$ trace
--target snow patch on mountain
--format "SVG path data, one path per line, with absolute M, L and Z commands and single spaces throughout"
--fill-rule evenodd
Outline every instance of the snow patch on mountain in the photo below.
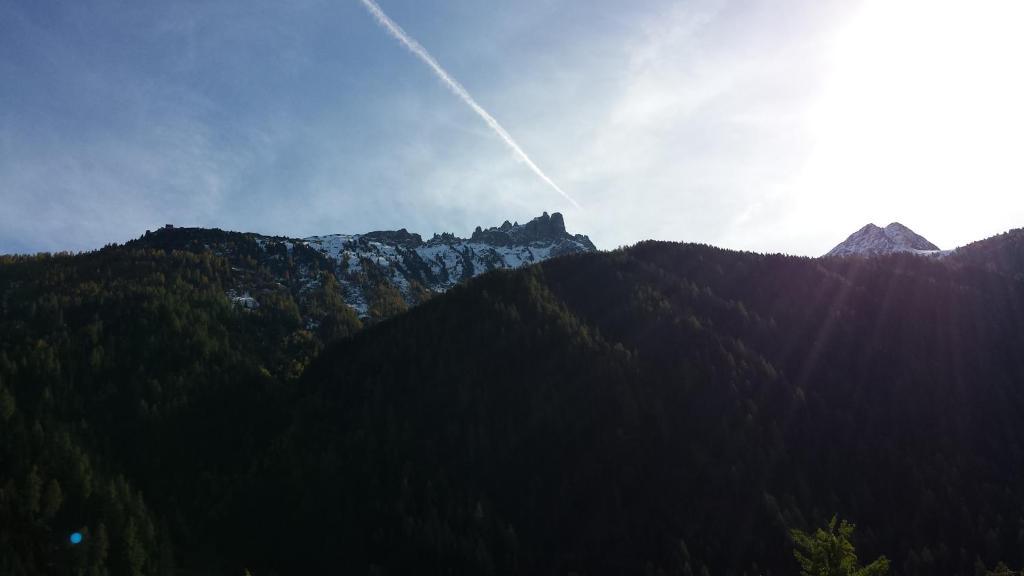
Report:
M 227 260 L 232 277 L 225 287 L 226 297 L 238 307 L 250 310 L 261 309 L 275 302 L 274 293 L 289 292 L 299 306 L 301 316 L 308 326 L 317 325 L 337 301 L 330 293 L 335 293 L 362 318 L 376 322 L 490 270 L 518 268 L 563 255 L 597 251 L 587 235 L 567 233 L 561 213 L 545 214 L 524 224 L 504 222 L 501 226 L 484 229 L 477 227 L 469 238 L 460 238 L 450 233 L 436 234 L 428 240 L 404 229 L 353 234 L 333 234 L 302 239 L 216 229 L 164 227 L 154 232 L 149 231 L 131 244 L 139 248 L 207 252 Z
M 259 308 L 260 306 L 259 302 L 247 292 L 239 294 L 236 290 L 228 290 L 226 294 L 233 304 L 247 310 L 254 310 Z
M 425 242 L 420 235 L 404 230 L 371 232 L 366 234 L 314 236 L 304 239 L 305 244 L 334 261 L 337 266 L 336 274 L 341 284 L 346 302 L 362 316 L 369 315 L 371 294 L 377 293 L 382 282 L 386 282 L 398 290 L 404 300 L 411 304 L 421 300 L 420 292 L 443 292 L 468 279 L 491 270 L 518 268 L 562 255 L 596 251 L 595 247 L 586 235 L 571 235 L 566 232 L 563 217 L 560 213 L 545 214 L 523 225 L 504 222 L 501 226 L 485 229 L 477 228 L 469 239 L 460 238 L 448 233 L 437 235 Z

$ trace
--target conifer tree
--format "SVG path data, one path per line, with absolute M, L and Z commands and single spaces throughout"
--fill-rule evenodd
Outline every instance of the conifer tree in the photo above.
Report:
M 796 546 L 793 553 L 801 567 L 801 576 L 883 576 L 889 573 L 889 561 L 883 555 L 867 566 L 860 567 L 851 539 L 855 526 L 844 520 L 837 524 L 837 519 L 834 515 L 826 529 L 820 528 L 812 534 L 792 529 L 791 535 Z

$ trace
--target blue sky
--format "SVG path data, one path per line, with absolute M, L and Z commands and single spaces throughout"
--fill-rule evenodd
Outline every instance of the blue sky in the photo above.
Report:
M 603 249 L 651 238 L 706 242 L 733 248 L 816 255 L 868 222 L 902 221 L 944 248 L 1024 225 L 1024 187 L 1020 74 L 1010 68 L 1023 47 L 1013 25 L 1023 13 L 1011 1 L 981 0 L 966 14 L 963 3 L 915 0 L 662 1 L 560 0 L 378 0 L 384 11 L 418 41 L 507 129 L 541 169 L 581 204 L 575 208 L 535 176 L 431 71 L 377 25 L 358 0 L 230 1 L 0 0 L 0 253 L 93 249 L 169 223 L 298 236 L 404 227 L 421 233 L 456 232 L 561 210 L 571 231 L 587 233 Z

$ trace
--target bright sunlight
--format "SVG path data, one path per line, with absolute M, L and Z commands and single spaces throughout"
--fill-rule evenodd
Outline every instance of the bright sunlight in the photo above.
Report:
M 1013 0 L 983 0 L 975 2 L 916 0 L 869 0 L 838 37 L 829 58 L 831 71 L 822 99 L 809 114 L 809 131 L 814 145 L 799 187 L 810 212 L 846 213 L 853 223 L 914 215 L 914 223 L 930 230 L 960 220 L 966 211 L 992 213 L 1024 193 L 1024 139 L 1024 76 L 1022 72 L 1024 3 Z M 879 205 L 890 211 L 879 215 Z

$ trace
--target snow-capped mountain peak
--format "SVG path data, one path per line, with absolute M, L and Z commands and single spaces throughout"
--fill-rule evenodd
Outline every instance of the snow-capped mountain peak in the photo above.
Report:
M 943 252 L 929 241 L 901 223 L 895 222 L 883 228 L 879 227 L 874 224 L 868 224 L 853 234 L 826 254 L 826 256 L 869 256 L 903 252 L 930 255 L 939 255 Z
M 428 240 L 405 229 L 354 234 L 333 234 L 302 239 L 198 228 L 177 228 L 171 225 L 145 235 L 132 243 L 136 247 L 214 253 L 230 262 L 232 279 L 225 296 L 242 309 L 255 310 L 262 307 L 261 301 L 279 291 L 288 291 L 298 300 L 301 316 L 308 326 L 316 326 L 337 297 L 360 317 L 374 321 L 385 318 L 490 270 L 522 267 L 559 256 L 597 251 L 586 235 L 567 233 L 561 213 L 546 213 L 524 224 L 505 222 L 500 226 L 484 229 L 478 226 L 469 238 L 461 238 L 451 233 L 435 234 Z
M 587 236 L 567 234 L 562 214 L 544 214 L 524 224 L 504 222 L 501 226 L 484 229 L 478 226 L 468 240 L 449 233 L 435 234 L 429 241 L 404 230 L 371 232 L 366 234 L 317 236 L 303 239 L 307 246 L 337 263 L 336 271 L 346 300 L 362 317 L 369 313 L 372 295 L 382 281 L 396 288 L 406 302 L 411 304 L 421 299 L 422 292 L 443 292 L 461 282 L 487 271 L 502 268 L 515 268 L 540 262 L 556 256 L 595 251 L 595 247 Z

